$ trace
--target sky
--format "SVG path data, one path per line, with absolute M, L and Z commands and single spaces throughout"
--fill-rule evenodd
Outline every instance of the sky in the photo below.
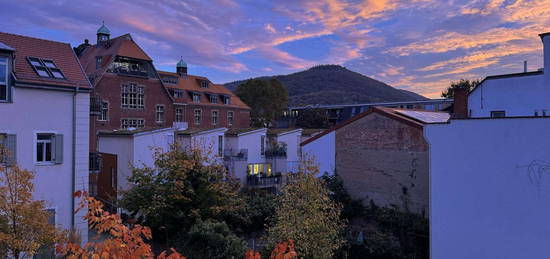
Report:
M 175 65 L 182 57 L 188 64 L 190 74 L 207 76 L 216 84 L 266 75 L 288 74 L 322 64 L 338 64 L 398 88 L 412 91 L 435 99 L 453 80 L 482 78 L 490 75 L 523 72 L 523 60 L 528 60 L 528 69 L 532 71 L 542 67 L 542 45 L 538 34 L 550 31 L 550 0 L 472 0 L 468 1 L 448 0 L 278 0 L 274 1 L 254 0 L 138 0 L 127 1 L 87 0 L 16 1 L 1 0 L 0 31 L 71 43 L 75 47 L 86 38 L 95 43 L 95 34 L 103 20 L 114 38 L 127 32 L 153 59 L 158 70 L 175 71 Z

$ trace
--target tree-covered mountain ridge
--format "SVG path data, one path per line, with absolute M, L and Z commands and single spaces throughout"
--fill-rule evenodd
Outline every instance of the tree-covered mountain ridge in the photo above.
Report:
M 254 78 L 252 79 L 269 79 L 274 78 L 278 80 L 287 88 L 289 95 L 289 106 L 345 104 L 381 102 L 389 102 L 427 100 L 427 98 L 413 92 L 394 88 L 387 84 L 350 70 L 340 65 L 319 65 L 306 70 L 286 75 L 267 76 Z M 241 80 L 224 84 L 233 91 L 239 85 L 247 80 Z

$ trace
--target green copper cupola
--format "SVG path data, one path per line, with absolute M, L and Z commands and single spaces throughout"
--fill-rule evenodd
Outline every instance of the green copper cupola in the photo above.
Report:
M 176 70 L 179 75 L 183 75 L 187 74 L 187 63 L 181 58 L 179 62 L 178 62 L 176 66 Z
M 105 26 L 104 21 L 101 26 L 97 31 L 97 43 L 103 42 L 109 40 L 110 36 L 110 30 Z

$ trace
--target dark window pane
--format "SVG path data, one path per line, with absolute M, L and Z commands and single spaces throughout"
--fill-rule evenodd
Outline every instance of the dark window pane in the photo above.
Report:
M 52 156 L 51 143 L 45 143 L 45 161 L 52 161 Z
M 7 90 L 6 92 L 7 88 L 6 85 L 0 85 L 0 100 L 7 100 Z
M 38 134 L 38 140 L 50 140 L 51 138 L 51 134 Z
M 44 143 L 37 143 L 37 160 L 38 162 L 42 162 L 43 161 L 43 157 Z
M 6 74 L 7 68 L 7 64 L 1 64 L 0 62 L 0 83 L 5 83 L 7 81 Z

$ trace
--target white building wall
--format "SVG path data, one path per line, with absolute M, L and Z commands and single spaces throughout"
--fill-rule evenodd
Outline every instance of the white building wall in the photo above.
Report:
M 468 109 L 471 110 L 471 117 L 491 117 L 491 111 L 498 111 L 502 110 L 506 112 L 506 116 L 534 116 L 535 111 L 538 111 L 539 116 L 542 116 L 542 110 L 546 110 L 546 114 L 550 116 L 550 88 L 544 86 L 544 77 L 541 73 L 540 75 L 521 76 L 517 77 L 494 79 L 485 80 L 478 88 L 469 95 L 468 100 Z
M 432 124 L 425 127 L 425 136 L 429 144 L 431 181 L 430 185 L 431 209 L 430 216 L 431 258 L 500 258 L 545 258 L 550 252 L 550 225 L 547 221 L 550 217 L 550 172 L 548 168 L 550 162 L 550 118 L 510 118 L 506 119 L 453 120 L 448 124 Z
M 326 172 L 330 175 L 334 174 L 335 164 L 335 131 L 331 131 L 331 132 L 303 146 L 302 147 L 302 159 L 313 159 L 315 163 L 319 166 L 320 176 Z
M 267 131 L 265 128 L 264 130 L 243 134 L 238 136 L 238 146 L 239 150 L 242 149 L 248 149 L 248 158 L 247 163 L 265 163 L 265 156 L 261 154 L 261 140 L 263 135 L 265 140 L 264 146 L 267 150 L 267 139 L 266 135 Z
M 35 172 L 34 185 L 35 183 L 34 199 L 45 200 L 48 206 L 56 210 L 56 223 L 66 229 L 70 228 L 73 215 L 71 208 L 73 199 L 72 186 L 73 133 L 72 129 L 73 123 L 73 92 L 34 89 L 13 87 L 13 103 L 0 103 L 0 133 L 16 134 L 16 157 L 18 165 L 22 168 Z M 88 190 L 88 163 L 89 97 L 89 93 L 79 93 L 76 98 L 77 102 L 76 125 L 76 178 L 75 189 Z M 48 133 L 63 134 L 63 162 L 59 164 L 36 165 L 36 133 Z M 85 240 L 87 236 L 87 224 L 78 214 L 75 220 L 75 226 L 82 231 L 82 236 Z
M 163 129 L 154 131 L 135 134 L 134 136 L 133 153 L 134 151 L 133 158 L 134 158 L 133 165 L 140 168 L 144 166 L 149 167 L 154 167 L 155 157 L 155 152 L 159 152 L 164 153 L 170 151 L 170 147 L 174 142 L 174 129 Z
M 98 136 L 98 148 L 99 152 L 113 154 L 117 155 L 117 190 L 126 190 L 130 188 L 127 179 L 131 174 L 131 170 L 129 166 L 134 164 L 134 151 L 133 153 L 134 145 L 133 136 Z

